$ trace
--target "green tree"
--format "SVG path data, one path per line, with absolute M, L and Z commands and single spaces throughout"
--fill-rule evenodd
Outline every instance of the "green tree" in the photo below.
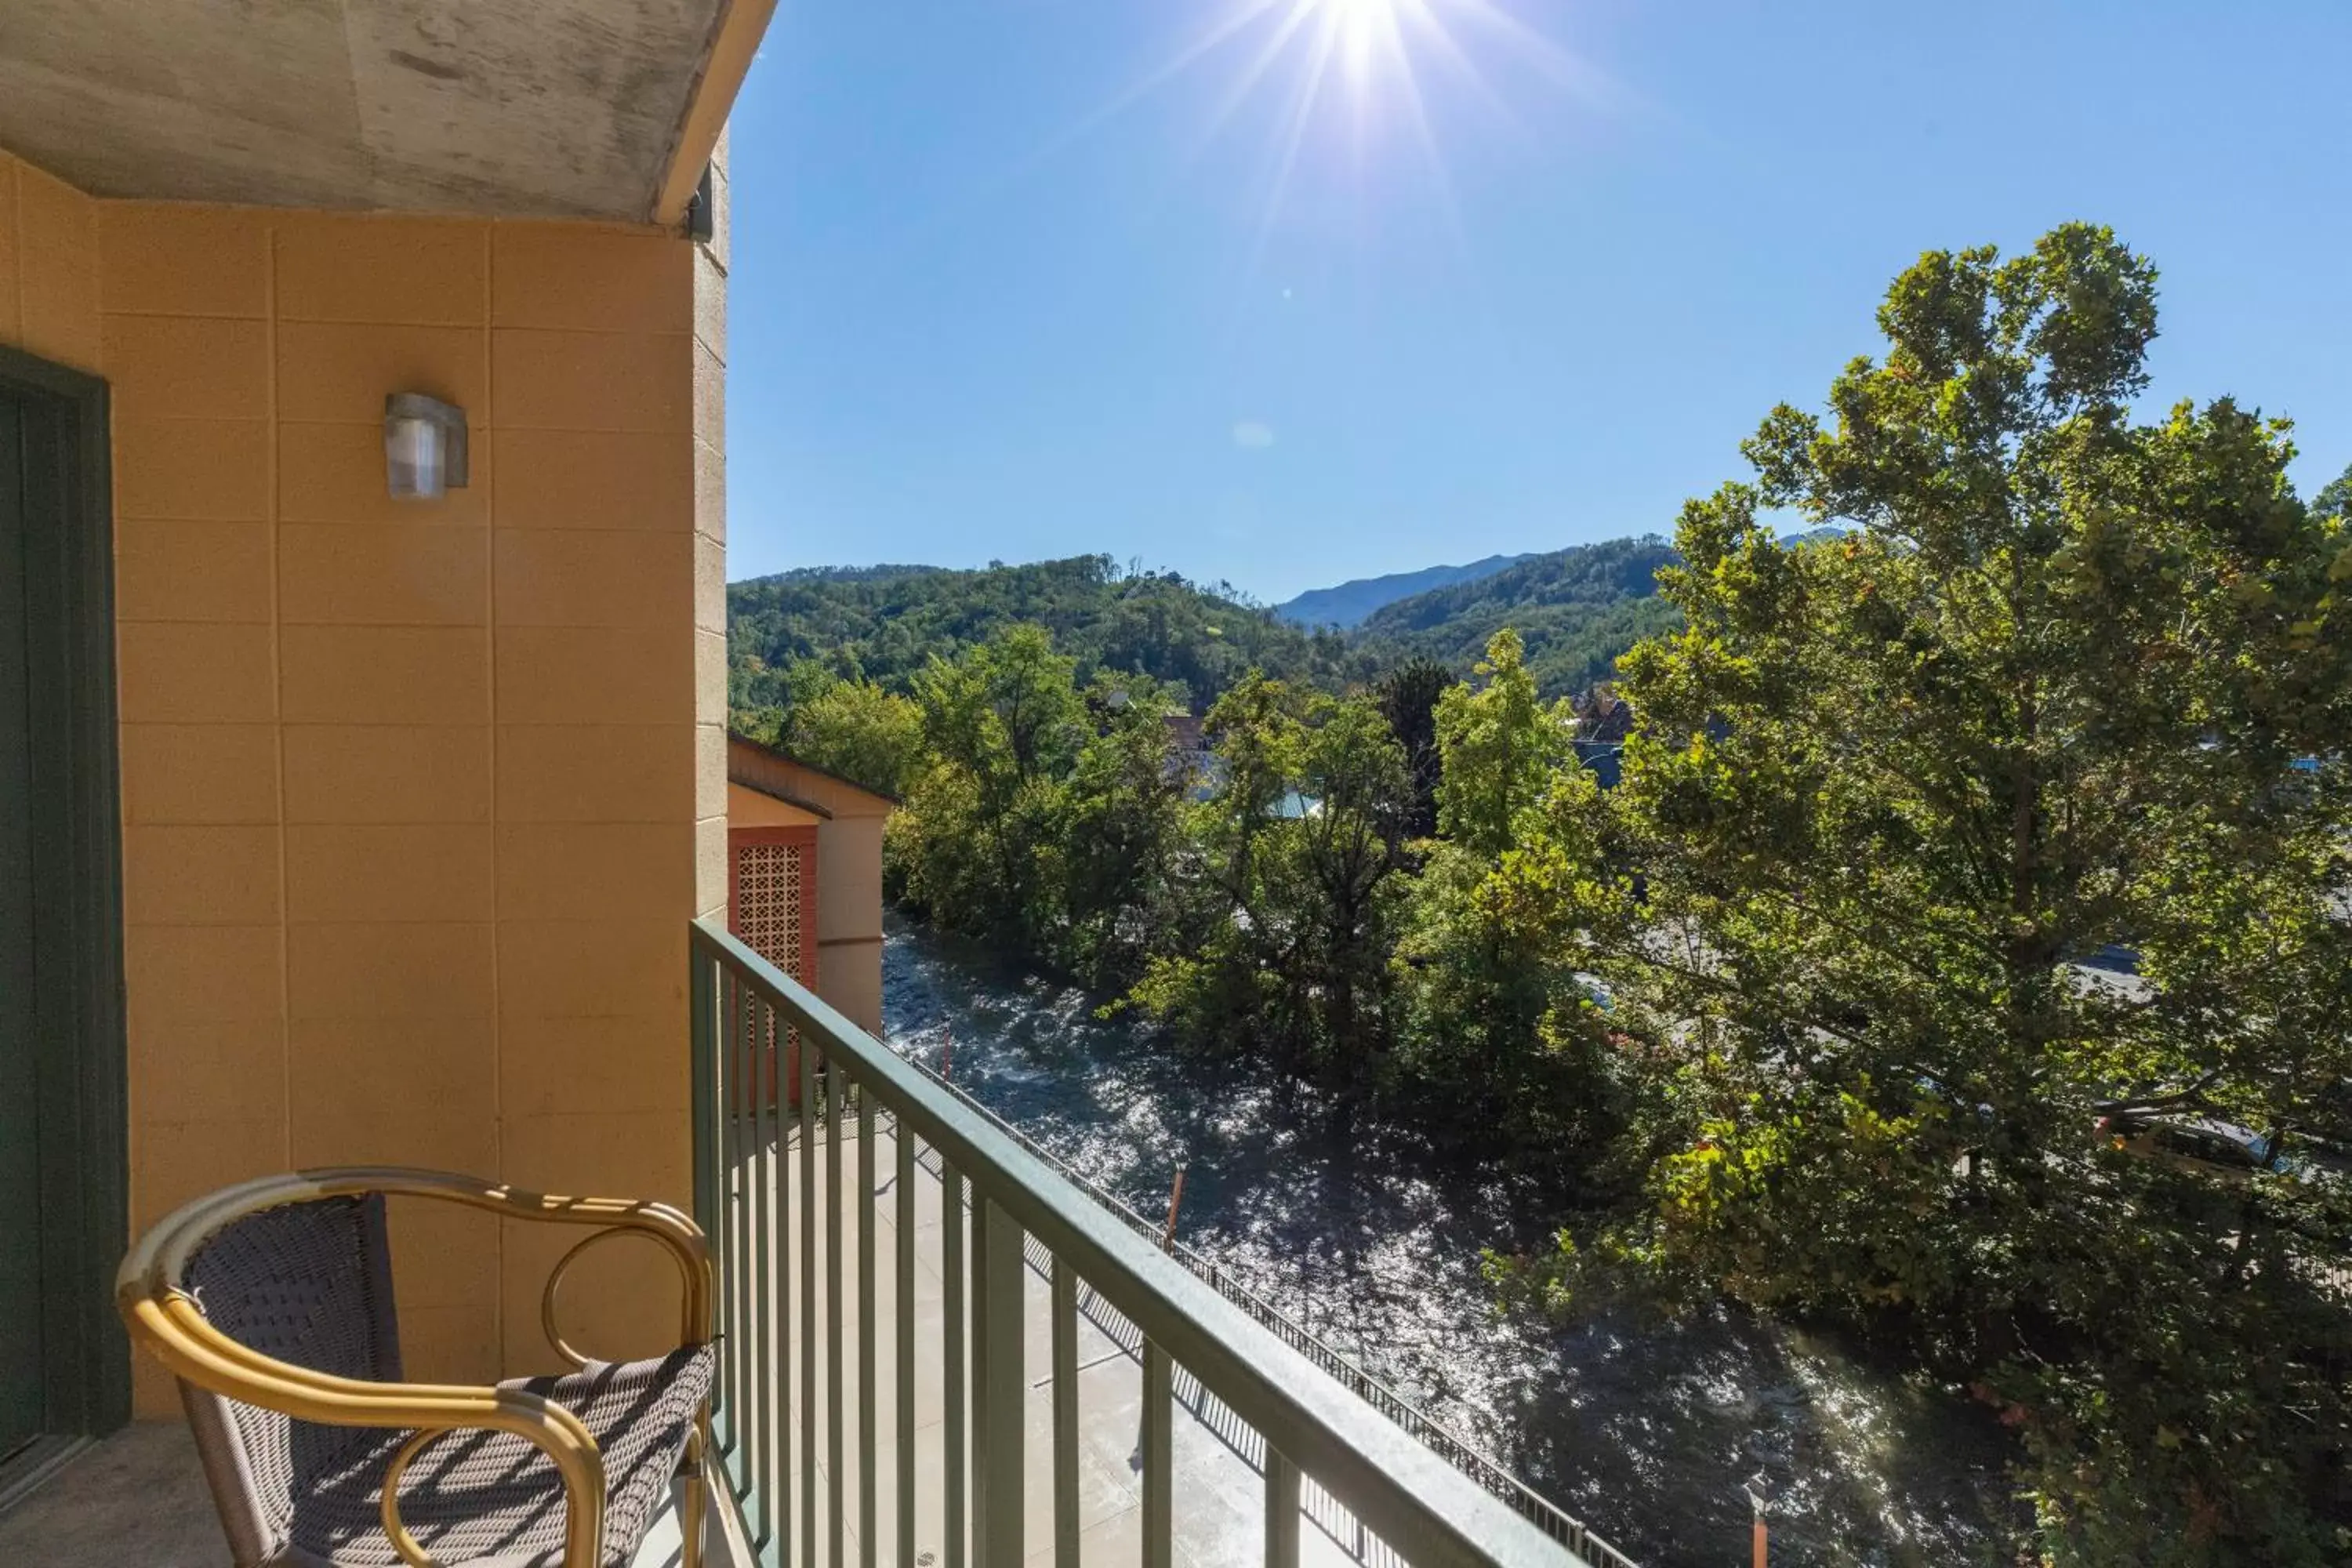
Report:
M 1437 703 L 1456 682 L 1445 666 L 1427 658 L 1413 657 L 1384 677 L 1373 688 L 1376 701 L 1405 754 L 1412 785 L 1412 805 L 1408 825 L 1410 837 L 1425 838 L 1437 831 L 1436 788 L 1441 771 L 1435 717 Z
M 1192 815 L 1190 866 L 1170 934 L 1129 998 L 1194 1046 L 1267 1051 L 1287 1070 L 1311 1071 L 1350 1089 L 1366 1088 L 1377 1075 L 1387 1039 L 1387 963 L 1392 947 L 1412 786 L 1405 757 L 1382 714 L 1369 698 L 1307 698 L 1253 671 L 1213 706 L 1205 725 L 1219 762 L 1219 784 Z
M 1685 506 L 1664 591 L 1688 625 L 1626 658 L 1623 682 L 1640 721 L 1609 809 L 1643 878 L 1593 880 L 1577 898 L 1664 1107 L 1652 1217 L 1612 1247 L 1764 1307 L 1811 1310 L 1901 1331 L 2020 1431 L 2044 1552 L 2057 1563 L 2340 1563 L 2352 1549 L 2336 1470 L 2351 1447 L 2342 1254 L 2312 1256 L 2309 1187 L 2271 1172 L 2235 1185 L 2198 1168 L 2131 1157 L 2102 1134 L 2103 1116 L 2195 1110 L 2273 1131 L 2305 1120 L 2315 1088 L 2351 1072 L 2345 737 L 2352 732 L 2342 517 L 2320 518 L 2292 494 L 2284 428 L 2223 400 L 2135 421 L 2156 314 L 2155 269 L 2100 228 L 2070 225 L 2006 261 L 1989 248 L 1929 253 L 1894 283 L 1879 313 L 1885 356 L 1853 362 L 1830 389 L 1830 419 L 1780 406 L 1744 448 L 1761 478 Z M 1758 515 L 1766 505 L 1853 527 L 1843 538 L 1790 550 Z M 2102 979 L 2078 964 L 2111 943 L 2137 952 L 2139 981 Z
M 1171 913 L 1168 900 L 1186 847 L 1185 815 L 1190 778 L 1176 767 L 1164 715 L 1169 700 L 1149 678 L 1098 676 L 1087 698 L 1094 730 L 1076 759 L 1065 793 L 1063 825 L 1064 904 L 1068 926 L 1059 943 L 1070 970 L 1098 991 L 1118 992 L 1139 977 Z
M 2345 471 L 2320 489 L 2311 501 L 2310 510 L 2315 517 L 2342 519 L 2352 514 L 2352 466 L 2347 466 Z
M 899 899 L 947 927 L 1050 956 L 1063 922 L 1064 790 L 1086 736 L 1085 708 L 1073 681 L 1073 661 L 1055 653 L 1047 634 L 1034 626 L 1014 624 L 950 660 L 934 655 L 916 685 L 929 761 L 892 824 L 889 849 L 890 888 Z
M 1441 775 L 1435 793 L 1444 839 L 1433 846 L 1414 886 L 1394 965 L 1402 1002 L 1397 1087 L 1424 1121 L 1465 1132 L 1481 1128 L 1488 1143 L 1557 1165 L 1579 1163 L 1612 1130 L 1614 1109 L 1598 1053 L 1599 1022 L 1576 968 L 1573 889 L 1594 872 L 1599 842 L 1592 833 L 1598 786 L 1574 757 L 1570 702 L 1540 703 L 1515 631 L 1494 634 L 1476 672 L 1484 685 L 1454 684 L 1439 698 L 1433 718 Z
M 786 749 L 803 762 L 894 797 L 904 796 L 922 763 L 924 742 L 922 709 L 911 700 L 862 681 L 837 680 L 790 710 Z
M 1385 1043 L 1385 975 L 1392 945 L 1398 876 L 1412 798 L 1412 783 L 1406 757 L 1381 711 L 1370 700 L 1319 700 L 1312 710 L 1301 755 L 1297 815 L 1283 825 L 1290 877 L 1278 886 L 1291 896 L 1279 915 L 1299 936 L 1287 958 L 1311 984 L 1318 1013 L 1317 1040 L 1329 1068 L 1350 1084 L 1368 1079 Z
M 952 662 L 935 654 L 916 682 L 928 742 L 939 756 L 969 768 L 998 790 L 1008 790 L 1062 772 L 1075 754 L 1081 733 L 1082 704 L 1074 682 L 1075 660 L 1055 653 L 1050 636 L 1042 627 L 1024 623 L 1006 626 Z
M 1495 634 L 1475 672 L 1484 686 L 1454 686 L 1437 702 L 1433 724 L 1443 768 L 1435 794 L 1439 831 L 1475 854 L 1496 858 L 1511 846 L 1517 816 L 1537 801 L 1555 770 L 1573 755 L 1574 714 L 1565 698 L 1547 706 L 1538 700 L 1535 680 L 1525 666 L 1519 636 L 1507 626 Z
M 1213 704 L 1202 727 L 1215 761 L 1214 787 L 1191 812 L 1186 832 L 1193 848 L 1171 926 L 1126 999 L 1191 1047 L 1240 1051 L 1263 1047 L 1288 1063 L 1301 1058 L 1311 1033 L 1302 975 L 1277 968 L 1293 938 L 1284 915 L 1283 807 L 1304 752 L 1303 703 L 1288 687 L 1253 669 Z

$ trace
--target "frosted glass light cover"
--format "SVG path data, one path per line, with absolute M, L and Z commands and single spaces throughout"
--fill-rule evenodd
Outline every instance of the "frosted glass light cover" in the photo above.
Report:
M 423 395 L 396 394 L 387 396 L 384 425 L 387 489 L 394 500 L 439 500 L 449 488 L 463 488 L 467 482 L 467 430 L 464 410 Z
M 439 426 L 431 420 L 411 416 L 386 420 L 385 437 L 388 489 L 394 499 L 434 500 L 446 494 L 445 445 Z

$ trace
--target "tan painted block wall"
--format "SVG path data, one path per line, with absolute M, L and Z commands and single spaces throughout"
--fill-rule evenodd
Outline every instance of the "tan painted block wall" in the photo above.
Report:
M 823 881 L 818 922 L 820 994 L 848 1017 L 878 1037 L 882 1028 L 882 872 L 885 818 L 878 816 L 838 816 L 819 826 L 818 855 Z
M 43 172 L 0 151 L 0 342 L 79 369 L 99 369 L 100 329 L 97 275 L 89 261 L 95 237 L 97 202 Z
M 815 813 L 761 794 L 744 785 L 730 783 L 728 823 L 731 829 L 774 826 L 802 826 L 821 828 L 823 821 Z
M 200 1191 L 287 1166 L 376 1161 L 449 1166 L 551 1190 L 688 1197 L 685 921 L 724 905 L 723 271 L 699 247 L 660 234 L 593 226 L 366 216 L 94 201 L 0 153 L 0 339 L 107 376 L 113 387 L 133 1230 Z M 537 1321 L 540 1279 L 570 1237 L 461 1214 L 397 1216 L 403 1322 L 414 1375 L 473 1380 L 548 1367 Z M 474 484 L 438 504 L 395 504 L 383 495 L 381 402 L 393 390 L 425 391 L 465 405 L 474 432 Z M 658 1256 L 620 1242 L 583 1262 L 566 1295 L 576 1343 L 609 1354 L 669 1342 L 676 1291 Z M 138 1408 L 168 1413 L 165 1382 L 139 1362 Z

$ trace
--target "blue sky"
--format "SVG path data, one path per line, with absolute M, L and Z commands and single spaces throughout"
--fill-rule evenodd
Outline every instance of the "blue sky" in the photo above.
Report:
M 2352 0 L 1896 5 L 1858 0 L 783 0 L 733 117 L 729 418 L 730 575 L 879 561 L 970 565 L 1102 552 L 1276 598 L 1347 578 L 1669 528 L 1681 500 L 1742 472 L 1735 445 L 1778 399 L 1815 405 L 1845 358 L 1877 348 L 1871 311 L 1888 279 L 1923 249 L 1990 241 L 2011 249 L 2068 217 L 2106 221 L 2163 271 L 2151 403 L 2224 395 L 2296 418 L 2305 494 L 2352 461 L 2352 138 L 2344 93 Z

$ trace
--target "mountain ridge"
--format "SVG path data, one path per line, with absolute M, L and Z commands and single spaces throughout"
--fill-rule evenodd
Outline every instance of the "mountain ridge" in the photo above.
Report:
M 729 584 L 730 707 L 746 717 L 788 710 L 835 679 L 868 679 L 904 692 L 932 655 L 950 658 L 1011 623 L 1044 626 L 1082 679 L 1129 670 L 1168 683 L 1198 712 L 1250 668 L 1292 683 L 1335 691 L 1363 686 L 1411 658 L 1433 658 L 1460 676 L 1471 672 L 1495 632 L 1508 625 L 1520 634 L 1530 668 L 1546 697 L 1577 694 L 1613 676 L 1617 658 L 1641 638 L 1673 629 L 1681 617 L 1656 592 L 1655 570 L 1676 560 L 1670 544 L 1654 534 L 1390 577 L 1442 575 L 1454 580 L 1383 603 L 1346 631 L 1328 622 L 1307 626 L 1226 585 L 1192 583 L 1177 574 L 1121 569 L 1105 555 L 967 570 L 906 564 L 803 568 Z
M 1643 637 L 1674 629 L 1680 613 L 1657 595 L 1655 572 L 1680 560 L 1664 538 L 1653 534 L 1613 539 L 1528 555 L 1484 578 L 1455 583 L 1392 602 L 1373 612 L 1350 634 L 1352 640 L 1434 660 L 1463 672 L 1477 663 L 1489 638 L 1506 626 L 1517 631 L 1539 688 L 1547 697 L 1576 693 L 1613 676 L 1616 658 Z
M 1350 631 L 1388 605 L 1441 588 L 1477 581 L 1531 558 L 1529 552 L 1511 555 L 1496 554 L 1461 565 L 1438 565 L 1414 571 L 1353 579 L 1328 587 L 1307 590 L 1273 606 L 1275 615 L 1301 626 L 1333 626 Z

